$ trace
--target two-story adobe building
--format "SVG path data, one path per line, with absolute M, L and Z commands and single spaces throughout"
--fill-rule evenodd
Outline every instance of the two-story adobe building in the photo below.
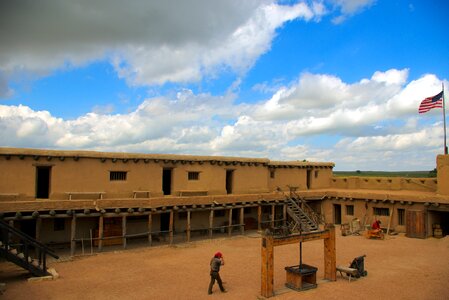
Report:
M 229 157 L 70 151 L 10 148 L 0 148 L 0 217 L 15 227 L 49 245 L 69 245 L 73 255 L 89 241 L 99 248 L 111 244 L 120 244 L 126 247 L 131 241 L 145 239 L 149 244 L 166 242 L 189 241 L 195 236 L 212 237 L 217 234 L 240 234 L 249 229 L 259 229 L 278 226 L 288 220 L 285 199 L 292 192 L 306 201 L 328 223 L 341 224 L 357 219 L 367 225 L 376 217 L 390 229 L 399 232 L 406 232 L 409 237 L 431 237 L 434 224 L 443 225 L 444 232 L 448 234 L 449 194 L 449 156 L 437 156 L 438 178 L 390 178 L 334 177 L 332 171 L 335 164 L 300 161 L 272 161 L 268 159 Z

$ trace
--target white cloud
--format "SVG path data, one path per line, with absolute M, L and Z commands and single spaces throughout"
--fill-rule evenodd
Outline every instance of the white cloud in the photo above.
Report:
M 46 111 L 35 111 L 25 106 L 12 106 L 0 105 L 0 138 L 3 146 L 73 149 L 89 149 L 105 151 L 116 151 L 262 157 L 285 160 L 335 161 L 338 169 L 358 169 L 362 166 L 373 169 L 432 169 L 435 155 L 442 150 L 442 135 L 441 110 L 434 110 L 424 115 L 418 115 L 417 109 L 422 98 L 439 92 L 441 82 L 436 76 L 428 74 L 407 83 L 408 70 L 391 70 L 375 72 L 370 79 L 362 79 L 352 84 L 346 83 L 336 76 L 305 73 L 288 87 L 282 87 L 268 100 L 255 104 L 234 104 L 235 95 L 214 96 L 209 94 L 196 94 L 185 88 L 172 97 L 157 97 L 145 99 L 134 111 L 124 114 L 104 114 L 90 113 L 73 120 L 56 118 Z M 412 164 L 404 165 L 403 161 L 413 159 Z M 327 100 L 321 91 L 329 91 Z
M 212 76 L 226 68 L 240 74 L 245 73 L 263 53 L 269 50 L 277 29 L 286 22 L 298 19 L 307 21 L 320 18 L 325 12 L 324 6 L 315 3 L 310 8 L 304 1 L 291 6 L 278 5 L 274 0 L 258 1 L 254 0 L 242 1 L 219 0 L 215 1 L 194 0 L 184 1 L 151 1 L 137 0 L 125 4 L 118 0 L 98 0 L 83 2 L 42 0 L 21 5 L 19 0 L 0 4 L 0 97 L 10 96 L 12 91 L 5 87 L 5 81 L 29 79 L 47 75 L 57 69 L 79 67 L 98 60 L 109 60 L 116 70 L 119 77 L 124 79 L 131 85 L 156 85 L 172 82 L 182 83 L 199 81 L 205 76 Z
M 347 18 L 360 12 L 374 4 L 377 0 L 328 0 L 333 6 L 339 10 L 340 14 L 333 19 L 334 24 L 339 24 L 345 21 Z

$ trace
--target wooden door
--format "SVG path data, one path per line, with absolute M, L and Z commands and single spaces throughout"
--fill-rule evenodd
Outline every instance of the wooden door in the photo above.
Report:
M 427 233 L 426 226 L 427 216 L 426 211 L 420 210 L 407 210 L 406 213 L 406 236 L 412 238 L 425 238 L 427 237 Z

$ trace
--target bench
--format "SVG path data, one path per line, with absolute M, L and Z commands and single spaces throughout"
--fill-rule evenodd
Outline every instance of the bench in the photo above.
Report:
M 0 198 L 14 198 L 12 199 L 18 198 L 19 194 L 17 193 L 0 193 Z
M 96 199 L 103 199 L 103 194 L 104 196 L 105 192 L 67 192 L 64 194 L 67 194 L 69 200 L 72 200 L 72 196 L 96 196 Z
M 208 191 L 206 190 L 180 190 L 179 192 L 179 196 L 206 196 L 208 195 Z
M 138 190 L 140 191 L 133 191 L 133 197 L 134 199 L 139 197 L 136 196 L 140 195 L 143 195 L 145 199 L 146 198 L 150 198 L 150 191 L 142 191 Z
M 340 265 L 336 267 L 336 270 L 339 271 L 341 276 L 344 277 L 343 274 L 344 272 L 348 278 L 349 282 L 350 282 L 352 277 L 354 277 L 358 276 L 358 270 L 353 268 L 342 266 Z

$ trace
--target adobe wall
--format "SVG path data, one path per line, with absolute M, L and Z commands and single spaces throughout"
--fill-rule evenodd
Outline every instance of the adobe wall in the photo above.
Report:
M 35 167 L 32 166 L 31 158 L 29 158 L 27 163 L 19 163 L 18 160 L 20 159 L 11 157 L 12 158 L 8 159 L 0 155 L 0 193 L 6 194 L 5 195 L 0 199 L 5 200 L 14 200 L 20 197 L 26 197 L 34 199 L 35 189 Z M 8 194 L 18 194 L 18 196 L 5 196 Z
M 233 194 L 246 194 L 261 193 L 265 193 L 269 191 L 268 186 L 268 171 L 267 167 L 262 165 L 256 166 L 239 166 L 235 168 L 229 167 L 225 169 L 230 170 L 234 169 L 233 182 Z
M 379 190 L 407 190 L 411 191 L 434 192 L 437 190 L 437 186 L 440 181 L 435 178 L 413 178 L 391 177 L 333 177 L 331 181 L 331 187 L 341 189 L 356 189 Z
M 190 192 L 199 192 L 209 195 L 228 195 L 226 184 L 228 171 L 232 171 L 232 194 L 255 194 L 273 192 L 278 186 L 287 191 L 289 185 L 297 187 L 301 190 L 307 189 L 307 181 L 310 189 L 329 187 L 333 164 L 329 163 L 292 162 L 281 162 L 274 179 L 270 177 L 271 166 L 268 159 L 235 158 L 231 157 L 205 157 L 195 156 L 113 153 L 86 151 L 65 151 L 11 148 L 0 148 L 0 201 L 17 200 L 34 200 L 36 195 L 37 167 L 48 167 L 50 171 L 49 199 L 56 200 L 73 199 L 94 199 L 100 196 L 86 193 L 103 193 L 103 198 L 132 198 L 135 191 L 148 191 L 151 197 L 163 196 L 163 169 L 171 169 L 171 195 L 175 196 L 194 195 Z M 126 172 L 126 180 L 110 180 L 111 171 Z M 188 177 L 189 172 L 198 172 L 199 176 L 196 180 Z M 148 197 L 144 193 L 139 193 L 139 198 Z
M 272 191 L 279 189 L 283 191 L 289 191 L 289 187 L 296 188 L 299 190 L 307 190 L 306 183 L 307 170 L 298 168 L 275 168 L 270 171 L 268 175 L 269 177 L 269 189 Z
M 288 168 L 269 168 L 269 177 L 268 184 L 270 191 L 280 190 L 283 191 L 289 191 L 290 187 L 295 189 L 297 191 L 302 191 L 310 189 L 321 189 L 330 187 L 331 183 L 331 179 L 333 175 L 332 168 L 328 167 L 326 168 L 316 167 L 312 167 L 306 168 L 300 168 L 296 167 Z M 310 172 L 309 187 L 307 185 L 308 170 Z
M 436 160 L 437 166 L 437 170 L 438 188 L 437 193 L 444 195 L 449 195 L 449 155 L 438 155 Z
M 324 169 L 318 168 L 320 169 L 314 169 L 313 171 L 311 188 L 314 189 L 320 189 L 327 188 L 331 187 L 331 180 L 333 176 L 333 173 L 332 168 L 322 168 Z

